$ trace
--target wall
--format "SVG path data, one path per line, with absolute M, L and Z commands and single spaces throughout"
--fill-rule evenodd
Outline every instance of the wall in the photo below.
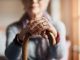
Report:
M 18 20 L 19 20 L 23 13 L 23 7 L 20 1 L 21 0 L 0 0 L 0 55 L 4 55 L 5 46 L 5 42 L 6 38 L 5 35 L 5 31 L 8 25 Z

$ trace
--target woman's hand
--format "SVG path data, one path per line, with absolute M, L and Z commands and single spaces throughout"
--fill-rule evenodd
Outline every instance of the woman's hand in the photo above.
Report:
M 27 28 L 29 32 L 33 35 L 38 34 L 42 34 L 40 33 L 46 30 L 50 31 L 51 32 L 56 36 L 56 30 L 51 24 L 48 20 L 47 18 L 43 17 L 42 18 L 34 20 L 32 20 L 28 23 L 28 27 Z
M 51 37 L 53 41 L 52 41 L 54 45 L 56 42 L 56 40 L 55 39 L 57 35 L 57 32 L 54 26 L 50 23 L 48 19 L 44 17 L 42 17 L 42 18 L 34 20 L 31 20 L 28 25 L 28 31 L 29 31 L 31 35 L 42 35 L 44 38 L 46 35 Z
M 27 24 L 26 28 L 22 29 L 20 33 L 19 34 L 19 39 L 23 41 L 24 41 L 25 37 L 26 39 L 30 37 L 28 36 L 35 35 L 40 35 L 44 37 L 45 35 L 49 36 L 50 34 L 51 38 L 52 36 L 53 42 L 57 41 L 55 39 L 57 35 L 57 32 L 53 25 L 50 25 L 52 24 L 48 21 L 49 20 L 44 17 L 42 17 L 42 18 L 34 20 L 29 20 L 31 21 Z M 53 44 L 54 44 L 54 43 L 53 43 Z

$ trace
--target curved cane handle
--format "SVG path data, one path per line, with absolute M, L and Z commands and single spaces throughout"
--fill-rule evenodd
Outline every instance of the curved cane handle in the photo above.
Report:
M 52 44 L 55 45 L 56 44 L 56 40 L 53 34 L 50 32 L 49 34 L 51 35 L 52 39 Z

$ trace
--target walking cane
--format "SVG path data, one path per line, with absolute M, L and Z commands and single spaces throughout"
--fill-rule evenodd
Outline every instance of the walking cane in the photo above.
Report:
M 24 40 L 22 48 L 22 60 L 28 60 L 28 43 L 29 39 L 28 38 Z
M 22 60 L 28 60 L 28 43 L 29 39 L 27 39 L 29 38 L 25 39 L 24 43 L 23 41 L 22 53 Z M 49 34 L 52 36 L 53 42 L 52 40 L 53 45 L 56 44 L 56 41 L 52 33 Z
M 28 60 L 28 44 L 29 38 L 25 38 L 24 43 L 23 41 L 22 53 L 22 60 Z M 52 42 L 53 45 L 57 43 L 56 42 L 55 38 L 53 34 L 54 34 L 54 31 L 48 31 L 47 35 L 49 36 L 50 34 L 50 36 L 52 39 L 51 38 Z M 42 24 L 41 25 L 42 27 Z M 38 28 L 38 27 L 37 26 L 37 28 Z M 44 31 L 44 28 L 43 29 Z

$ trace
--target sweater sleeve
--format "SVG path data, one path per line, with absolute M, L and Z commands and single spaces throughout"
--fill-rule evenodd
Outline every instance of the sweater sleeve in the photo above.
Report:
M 16 26 L 11 26 L 10 28 L 9 26 L 6 32 L 6 40 L 7 38 L 6 43 L 6 47 L 5 54 L 9 60 L 16 60 L 20 59 L 22 53 L 21 49 L 22 50 L 21 46 L 16 45 L 13 40 L 17 38 L 15 38 L 16 35 L 19 31 Z
M 51 46 L 51 50 L 52 58 L 59 59 L 57 60 L 62 60 L 66 55 L 68 50 L 67 47 L 66 43 L 67 45 L 66 38 L 66 29 L 64 24 L 60 21 L 53 21 L 52 23 L 53 25 L 56 29 L 58 33 L 58 40 L 59 38 L 58 42 L 59 41 L 55 46 Z M 54 55 L 54 53 L 55 53 L 55 54 Z M 53 56 L 54 56 L 54 57 L 53 58 Z

